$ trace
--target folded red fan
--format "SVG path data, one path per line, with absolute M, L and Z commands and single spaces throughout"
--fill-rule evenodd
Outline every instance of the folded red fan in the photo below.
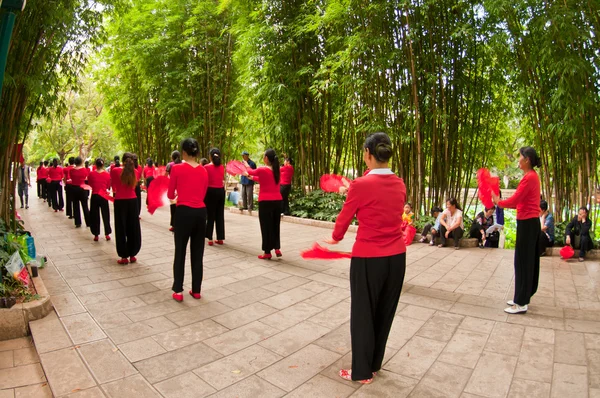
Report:
M 480 200 L 486 208 L 491 208 L 494 204 L 492 200 L 492 193 L 499 196 L 499 178 L 491 176 L 489 169 L 482 168 L 477 171 L 478 195 Z
M 170 204 L 167 195 L 169 184 L 169 177 L 165 176 L 157 176 L 152 182 L 149 187 L 147 192 L 148 204 L 147 208 L 149 213 L 152 214 L 156 211 L 157 208 L 168 205 Z
M 82 184 L 81 187 L 82 189 L 90 191 L 92 190 L 92 187 L 86 184 Z
M 99 196 L 111 202 L 114 202 L 114 197 L 110 195 L 110 194 L 108 191 L 104 190 L 100 190 L 98 193 Z
M 351 252 L 346 252 L 332 251 L 322 246 L 315 242 L 311 249 L 301 252 L 302 258 L 307 259 L 324 259 L 331 260 L 347 258 L 351 258 Z
M 232 160 L 226 164 L 226 172 L 231 175 L 235 176 L 239 175 L 243 175 L 246 170 L 247 170 L 243 163 L 241 161 L 237 160 Z
M 574 249 L 569 245 L 567 245 L 560 249 L 560 254 L 561 258 L 566 259 L 573 257 L 574 253 Z
M 348 188 L 351 182 L 351 180 L 343 176 L 338 175 L 334 174 L 326 174 L 320 177 L 320 187 L 322 191 L 328 192 L 339 193 L 342 187 Z

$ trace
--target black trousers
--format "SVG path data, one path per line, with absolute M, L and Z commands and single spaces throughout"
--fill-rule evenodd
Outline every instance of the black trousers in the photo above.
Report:
M 131 199 L 115 199 L 114 204 L 115 241 L 118 257 L 125 258 L 137 255 L 141 247 L 142 237 L 137 205 L 137 198 Z
M 38 198 L 42 198 L 43 196 L 42 180 L 38 179 L 37 181 L 36 179 L 37 187 L 37 194 Z
M 584 235 L 581 235 L 579 241 L 579 257 L 584 258 L 586 252 L 593 249 L 593 242 L 588 233 Z M 576 241 L 575 239 L 577 235 L 572 231 L 570 235 L 570 238 L 572 247 L 576 249 Z
M 454 239 L 454 245 L 455 247 L 459 247 L 460 240 L 464 234 L 464 230 L 460 227 L 455 229 L 450 232 L 449 237 Z M 442 225 L 440 225 L 440 242 L 444 247 L 446 244 L 446 239 L 445 235 L 447 231 L 447 229 Z
M 424 225 L 422 233 L 421 232 L 422 237 L 426 237 L 429 232 L 430 232 L 433 227 L 434 224 L 432 223 L 428 223 Z M 432 237 L 433 239 L 433 236 Z
M 81 210 L 83 210 L 84 220 L 87 226 L 89 226 L 89 219 L 88 196 L 88 191 L 78 186 L 71 185 L 71 194 L 73 205 L 73 212 L 74 222 L 76 226 L 81 225 L 82 223 L 81 214 Z
M 554 242 L 549 239 L 548 235 L 544 232 L 542 231 L 539 236 L 539 250 L 540 256 L 545 255 L 546 249 L 553 246 Z
M 50 185 L 50 193 L 52 200 L 52 208 L 55 210 L 61 210 L 64 208 L 63 189 L 62 185 L 60 180 L 53 180 Z
M 282 202 L 281 200 L 271 201 L 263 201 L 259 201 L 259 219 L 262 238 L 262 250 L 267 253 L 274 249 L 280 249 L 280 232 L 281 210 Z
M 48 198 L 48 194 L 47 189 L 48 185 L 46 180 L 44 179 L 41 180 L 37 182 L 41 187 L 42 192 L 42 196 L 41 197 L 45 200 L 49 199 Z
M 372 373 L 380 370 L 384 356 L 388 336 L 394 319 L 404 280 L 406 265 L 406 252 L 394 256 L 370 258 L 364 258 L 352 257 L 350 268 L 351 306 L 351 318 L 352 380 L 361 380 L 373 378 Z
M 203 258 L 205 242 L 204 238 L 207 213 L 205 208 L 193 208 L 186 206 L 178 206 L 175 215 L 175 229 L 174 233 L 175 253 L 173 267 L 174 280 L 172 290 L 177 293 L 182 292 L 185 270 L 185 260 L 188 241 L 190 241 L 191 269 L 192 269 L 192 293 L 200 293 L 203 276 Z
M 204 201 L 205 202 L 207 215 L 206 220 L 206 238 L 213 241 L 213 232 L 216 225 L 216 240 L 225 240 L 224 216 L 225 196 L 225 192 L 224 188 L 212 188 L 208 187 Z
M 170 226 L 173 227 L 175 226 L 175 217 L 177 206 L 176 204 L 170 204 Z
M 136 186 L 135 190 L 138 206 L 138 217 L 140 216 L 141 212 L 141 207 L 142 203 L 141 198 L 141 187 L 139 181 L 138 184 Z
M 46 181 L 46 195 L 47 203 L 49 208 L 52 208 L 52 189 L 51 182 Z
M 484 229 L 484 233 L 485 232 L 485 228 L 484 228 L 480 225 L 476 223 L 474 223 L 471 227 L 469 233 L 469 237 L 472 238 L 476 238 L 481 245 L 483 238 L 483 237 L 481 233 L 481 229 Z
M 530 298 L 536 293 L 538 285 L 540 269 L 539 242 L 539 235 L 541 231 L 539 216 L 524 220 L 517 220 L 517 226 L 515 252 L 514 259 L 515 281 L 515 289 L 513 301 L 517 304 L 522 306 L 530 303 Z
M 291 185 L 287 184 L 285 185 L 280 185 L 280 192 L 282 196 L 283 199 L 282 212 L 284 215 L 290 215 L 289 199 L 289 195 L 291 191 Z
M 149 191 L 149 187 L 154 178 L 153 176 L 146 178 L 145 183 L 146 189 L 146 193 L 150 192 Z M 148 196 L 146 199 L 146 205 L 148 205 Z
M 66 215 L 70 217 L 73 217 L 73 202 L 72 187 L 74 187 L 70 184 L 66 184 L 65 186 L 66 206 Z
M 108 200 L 104 199 L 100 195 L 96 194 L 92 194 L 90 201 L 90 211 L 89 222 L 91 233 L 95 236 L 100 235 L 100 216 L 101 214 L 104 226 L 104 231 L 105 235 L 110 235 L 112 231 L 110 223 L 110 217 Z

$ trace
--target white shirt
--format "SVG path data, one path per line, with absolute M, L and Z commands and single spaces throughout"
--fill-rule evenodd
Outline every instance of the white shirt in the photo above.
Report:
M 448 228 L 451 228 L 459 217 L 461 218 L 460 224 L 460 228 L 464 230 L 464 221 L 462 216 L 463 214 L 461 210 L 457 209 L 455 211 L 454 215 L 451 214 L 449 209 L 446 209 L 442 214 L 443 218 L 445 219 L 446 223 L 448 226 Z

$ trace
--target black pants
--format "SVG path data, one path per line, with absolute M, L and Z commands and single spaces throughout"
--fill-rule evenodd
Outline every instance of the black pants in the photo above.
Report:
M 213 240 L 213 232 L 216 224 L 216 240 L 225 240 L 224 216 L 225 196 L 225 192 L 224 188 L 212 188 L 208 187 L 204 201 L 206 206 L 207 217 L 206 215 L 206 231 L 205 235 L 208 240 Z
M 146 193 L 150 192 L 149 191 L 149 187 L 154 178 L 153 176 L 146 178 L 145 183 L 146 189 Z M 147 196 L 146 201 L 146 205 L 148 205 L 148 196 L 146 195 Z
M 66 206 L 66 215 L 69 217 L 73 217 L 73 204 L 72 185 L 70 184 L 66 184 L 65 186 Z
M 291 185 L 280 185 L 280 192 L 282 196 L 283 199 L 282 212 L 284 215 L 290 215 L 289 199 L 289 195 L 291 191 Z
M 477 239 L 479 244 L 481 244 L 483 240 L 483 236 L 480 229 L 484 229 L 484 233 L 485 233 L 485 229 L 479 224 L 475 223 L 471 226 L 469 233 L 469 237 L 471 238 L 475 238 Z
M 176 204 L 170 204 L 170 226 L 173 227 L 175 226 L 175 217 L 177 206 Z
M 141 212 L 141 203 L 142 205 L 141 196 L 141 187 L 139 181 L 138 184 L 136 186 L 135 190 L 138 206 L 138 217 L 140 216 Z
M 579 257 L 584 258 L 586 252 L 593 249 L 593 242 L 588 233 L 580 236 L 579 243 Z M 576 241 L 575 239 L 577 235 L 573 232 L 571 232 L 570 237 L 571 244 L 574 249 L 576 249 Z
M 42 198 L 43 197 L 43 193 L 42 180 L 39 179 L 35 182 L 37 182 L 37 192 L 38 198 Z
M 259 219 L 262 238 L 262 250 L 267 253 L 274 249 L 280 249 L 280 226 L 281 216 L 280 218 L 282 201 L 278 200 L 274 201 L 263 201 L 259 201 Z
M 88 191 L 78 186 L 71 185 L 71 193 L 73 205 L 73 212 L 74 222 L 76 226 L 81 225 L 82 223 L 81 214 L 81 210 L 83 210 L 84 220 L 87 226 L 89 226 L 89 219 L 88 196 Z
M 188 241 L 190 241 L 190 248 L 192 275 L 192 293 L 200 293 L 203 276 L 203 258 L 205 242 L 204 239 L 206 220 L 207 215 L 206 208 L 193 208 L 186 206 L 178 206 L 175 215 L 175 229 L 174 233 L 175 253 L 173 267 L 174 280 L 172 288 L 174 292 L 178 293 L 183 291 L 183 285 L 185 269 L 185 260 Z
M 554 242 L 549 239 L 548 235 L 544 232 L 542 231 L 539 236 L 539 252 L 540 256 L 545 255 L 546 249 L 553 246 Z
M 51 182 L 46 181 L 46 195 L 47 203 L 49 208 L 52 208 L 52 186 Z
M 459 247 L 460 240 L 464 234 L 464 230 L 462 228 L 458 227 L 450 232 L 449 237 L 454 239 L 454 245 L 455 247 Z M 445 227 L 442 225 L 440 225 L 440 242 L 442 246 L 446 246 L 446 239 L 445 235 L 447 231 Z
M 52 200 L 52 208 L 55 210 L 61 210 L 64 208 L 63 189 L 60 180 L 53 180 L 50 185 L 50 193 Z
M 105 235 L 110 235 L 112 231 L 110 223 L 110 217 L 108 200 L 104 199 L 100 195 L 96 194 L 92 194 L 90 202 L 90 215 L 89 222 L 91 233 L 95 236 L 100 235 L 100 216 L 101 214 L 104 226 L 104 231 Z
M 141 229 L 138 215 L 137 198 L 131 199 L 115 199 L 114 204 L 115 240 L 118 257 L 125 258 L 137 255 L 141 247 Z
M 380 370 L 384 356 L 388 336 L 394 319 L 404 280 L 406 264 L 406 252 L 394 256 L 371 258 L 364 258 L 352 257 L 350 268 L 351 314 L 352 380 L 361 380 L 373 378 L 372 373 Z
M 47 185 L 48 187 L 47 181 L 44 179 L 41 180 L 37 182 L 41 187 L 42 192 L 42 196 L 41 197 L 45 200 L 49 199 L 48 198 Z
M 428 223 L 424 225 L 422 233 L 421 232 L 422 237 L 426 237 L 429 232 L 430 232 L 434 225 L 433 223 Z M 432 237 L 433 239 L 433 236 Z
M 515 252 L 514 259 L 515 281 L 515 289 L 513 301 L 517 304 L 522 306 L 530 303 L 530 298 L 536 293 L 538 285 L 540 268 L 539 243 L 539 236 L 541 229 L 539 217 L 522 220 L 517 220 L 517 226 Z

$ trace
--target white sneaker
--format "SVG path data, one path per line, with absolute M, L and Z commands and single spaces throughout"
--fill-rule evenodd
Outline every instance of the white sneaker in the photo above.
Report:
M 510 306 L 514 306 L 515 304 L 516 303 L 512 300 L 509 300 L 505 303 Z
M 520 306 L 516 304 L 514 306 L 508 307 L 504 309 L 504 311 L 510 314 L 516 314 L 523 313 L 527 312 L 528 308 L 528 305 Z

